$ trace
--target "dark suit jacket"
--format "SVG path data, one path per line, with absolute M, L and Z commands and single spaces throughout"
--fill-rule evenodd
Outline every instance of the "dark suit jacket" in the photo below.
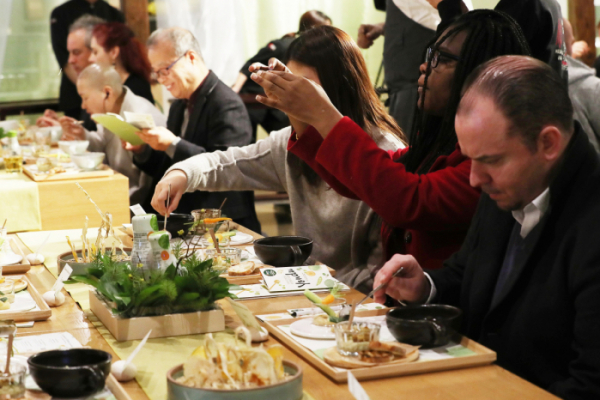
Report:
M 516 263 L 508 281 L 495 304 L 490 303 L 515 220 L 510 212 L 500 210 L 487 195 L 483 195 L 463 247 L 445 263 L 445 269 L 429 271 L 438 291 L 435 301 L 460 307 L 464 312 L 463 333 L 497 352 L 499 365 L 559 396 L 570 399 L 600 399 L 600 162 L 586 135 L 578 126 L 553 180 L 550 185 L 550 208 L 530 235 L 536 235 Z
M 165 152 L 152 150 L 149 158 L 143 162 L 133 159 L 139 168 L 153 177 L 154 185 L 162 178 L 167 169 L 177 162 L 182 161 L 200 153 L 224 150 L 231 146 L 242 146 L 250 144 L 252 140 L 252 130 L 246 109 L 239 96 L 227 86 L 211 71 L 196 94 L 192 111 L 184 137 L 177 145 L 174 158 L 170 158 Z M 222 212 L 238 222 L 248 225 L 247 218 L 253 218 L 257 223 L 252 192 L 211 192 L 197 191 L 183 195 L 176 212 L 190 213 L 193 209 L 208 208 L 218 208 L 226 197 L 227 201 Z M 166 127 L 177 136 L 181 136 L 181 132 L 187 101 L 177 99 L 171 106 Z M 256 229 L 256 226 L 246 226 L 251 229 Z

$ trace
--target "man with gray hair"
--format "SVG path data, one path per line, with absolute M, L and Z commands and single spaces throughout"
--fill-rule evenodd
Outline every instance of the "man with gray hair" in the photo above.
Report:
M 87 14 L 78 18 L 69 28 L 69 32 L 67 38 L 67 43 L 68 57 L 66 65 L 62 68 L 63 77 L 59 99 L 60 108 L 64 111 L 65 115 L 69 117 L 83 120 L 85 129 L 95 130 L 96 126 L 88 114 L 81 110 L 81 100 L 74 85 L 79 74 L 84 69 L 91 64 L 89 60 L 92 53 L 91 46 L 92 33 L 95 26 L 106 21 L 96 16 Z M 58 125 L 58 118 L 56 114 L 53 110 L 46 110 L 36 123 L 39 126 L 45 126 Z M 69 140 L 69 137 L 64 137 L 63 140 Z
M 139 168 L 152 176 L 155 183 L 159 182 L 163 175 L 173 164 L 204 152 L 211 152 L 217 150 L 225 150 L 230 146 L 243 146 L 252 143 L 252 131 L 250 121 L 245 107 L 238 95 L 207 68 L 201 55 L 199 44 L 191 32 L 182 28 L 159 29 L 151 35 L 148 41 L 148 56 L 156 78 L 177 100 L 171 105 L 166 128 L 162 127 L 137 132 L 146 145 L 140 146 L 123 145 L 135 153 L 134 161 Z M 194 209 L 207 208 L 219 208 L 226 198 L 222 212 L 235 221 L 259 233 L 261 228 L 255 213 L 253 192 L 209 192 L 197 191 L 183 195 L 178 205 L 178 212 L 189 213 Z
M 424 271 L 412 256 L 396 255 L 377 273 L 374 284 L 388 283 L 386 290 L 375 296 L 375 301 L 382 302 L 386 294 L 395 299 L 416 303 L 432 302 L 457 306 L 464 312 L 461 333 L 496 351 L 499 365 L 564 399 L 599 399 L 600 394 L 600 248 L 597 243 L 600 236 L 600 161 L 581 126 L 573 120 L 573 111 L 565 81 L 549 66 L 533 58 L 517 56 L 503 56 L 490 61 L 473 71 L 466 83 L 455 121 L 457 137 L 462 153 L 471 159 L 470 184 L 483 192 L 469 231 L 460 250 L 447 260 L 442 269 Z M 401 268 L 400 277 L 391 278 L 392 274 Z
M 124 22 L 124 16 L 120 11 L 113 7 L 103 0 L 70 0 L 56 7 L 52 12 L 50 18 L 50 29 L 52 46 L 58 63 L 63 73 L 62 75 L 59 99 L 59 108 L 66 113 L 64 114 L 79 119 L 81 110 L 80 105 L 81 100 L 78 95 L 75 86 L 77 78 L 77 73 L 69 61 L 71 52 L 67 45 L 67 38 L 71 32 L 70 28 L 74 22 L 84 15 L 93 16 L 99 19 L 109 22 Z M 80 73 L 89 63 L 80 68 Z M 85 59 L 89 59 L 89 53 Z
M 162 127 L 166 126 L 166 118 L 155 106 L 146 99 L 136 95 L 129 89 L 121 83 L 121 77 L 113 67 L 105 68 L 95 64 L 91 64 L 80 73 L 77 82 L 77 89 L 82 99 L 82 108 L 91 115 L 98 113 L 114 113 L 125 117 L 124 112 L 132 112 L 152 115 L 156 125 Z M 69 117 L 62 117 L 61 122 L 64 132 L 71 138 L 81 140 L 89 140 L 90 144 L 88 150 L 106 153 L 105 162 L 114 170 L 128 177 L 129 181 L 130 204 L 144 203 L 152 195 L 151 188 L 151 177 L 143 173 L 134 165 L 132 153 L 124 149 L 119 138 L 113 133 L 99 125 L 96 131 L 89 131 L 76 124 L 75 120 Z

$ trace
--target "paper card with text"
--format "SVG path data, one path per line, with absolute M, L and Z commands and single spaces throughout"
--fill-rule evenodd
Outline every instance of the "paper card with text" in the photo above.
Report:
M 314 265 L 312 266 L 289 267 L 271 268 L 264 268 L 260 270 L 267 288 L 271 292 L 302 291 L 306 289 L 315 290 L 332 288 L 338 281 L 332 277 L 326 265 Z

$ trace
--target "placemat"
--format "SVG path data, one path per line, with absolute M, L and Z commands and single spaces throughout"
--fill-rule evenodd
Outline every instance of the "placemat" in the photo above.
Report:
M 41 216 L 39 200 L 39 193 L 37 184 L 21 173 L 8 173 L 4 171 L 0 171 L 0 198 L 0 225 L 7 219 L 6 229 L 10 232 L 37 230 L 42 229 Z

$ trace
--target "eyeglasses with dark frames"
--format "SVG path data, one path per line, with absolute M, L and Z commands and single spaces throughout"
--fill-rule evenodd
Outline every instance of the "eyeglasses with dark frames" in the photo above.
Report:
M 440 57 L 444 57 L 448 59 L 453 60 L 458 62 L 462 60 L 460 57 L 453 54 L 442 51 L 435 47 L 429 47 L 426 52 L 425 62 L 429 64 L 432 69 L 436 68 L 439 64 Z
M 163 78 L 167 77 L 170 73 L 171 68 L 180 60 L 188 54 L 187 50 L 183 55 L 179 57 L 169 65 L 154 72 L 152 72 L 151 77 L 154 81 L 155 80 L 159 78 Z

